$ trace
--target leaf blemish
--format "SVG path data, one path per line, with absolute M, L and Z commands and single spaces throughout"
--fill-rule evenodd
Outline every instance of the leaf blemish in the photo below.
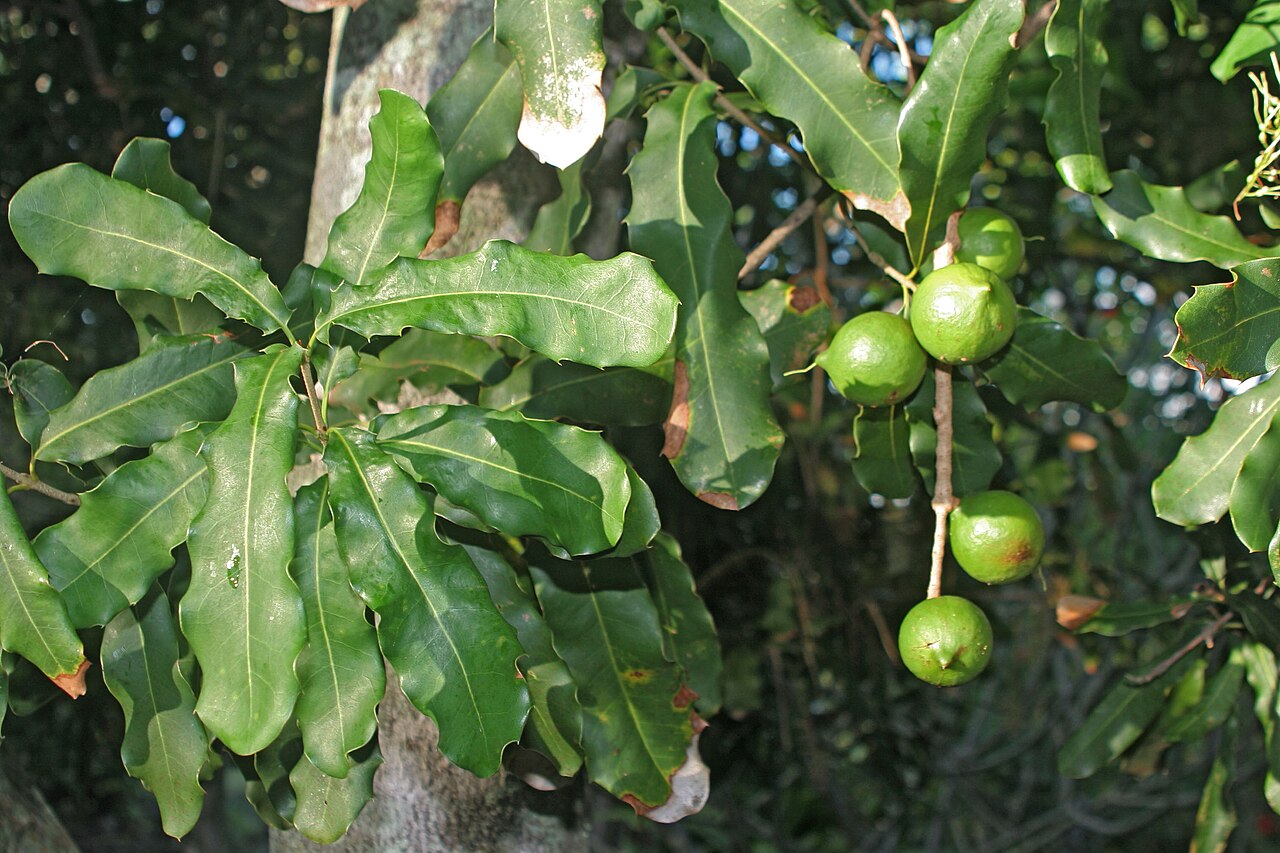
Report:
M 238 589 L 241 569 L 241 552 L 237 545 L 233 544 L 231 554 L 225 565 L 227 580 L 230 586 L 234 589 Z

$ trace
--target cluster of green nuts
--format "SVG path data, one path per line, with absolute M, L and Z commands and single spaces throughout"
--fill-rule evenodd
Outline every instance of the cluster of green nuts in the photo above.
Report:
M 934 270 L 919 282 L 910 303 L 910 318 L 879 311 L 863 313 L 846 322 L 817 360 L 839 392 L 848 399 L 863 406 L 893 405 L 907 399 L 923 381 L 929 356 L 946 365 L 974 364 L 995 355 L 1009 343 L 1016 329 L 1017 305 L 1008 283 L 1023 261 L 1023 239 L 1015 220 L 989 207 L 966 210 L 958 222 L 960 242 L 954 263 Z M 1009 583 L 1027 577 L 1039 563 L 1044 547 L 1044 532 L 1037 513 L 1027 501 L 1009 491 L 988 491 L 966 496 L 950 516 L 948 533 L 955 562 L 974 579 L 989 584 Z M 973 679 L 986 667 L 992 649 L 992 625 L 979 607 L 964 597 L 948 595 L 921 600 L 905 617 L 899 631 L 899 650 L 905 666 L 920 679 L 939 686 L 953 686 Z

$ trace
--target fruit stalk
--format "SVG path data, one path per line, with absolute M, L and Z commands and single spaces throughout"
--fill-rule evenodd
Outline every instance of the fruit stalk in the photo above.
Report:
M 930 578 L 926 598 L 935 598 L 941 595 L 942 568 L 945 553 L 949 514 L 956 507 L 957 502 L 952 492 L 952 458 L 953 442 L 952 407 L 952 366 L 940 362 L 935 362 L 935 397 L 933 413 L 937 435 L 935 470 L 935 488 L 931 505 L 935 515 L 935 526 L 932 551 Z

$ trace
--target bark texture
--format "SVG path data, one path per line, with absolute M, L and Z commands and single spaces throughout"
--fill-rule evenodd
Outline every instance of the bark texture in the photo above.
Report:
M 436 727 L 404 698 L 393 675 L 379 711 L 379 741 L 385 760 L 374 780 L 375 797 L 343 839 L 325 848 L 311 843 L 295 833 L 271 832 L 271 849 L 277 853 L 305 850 L 362 851 L 574 851 L 587 849 L 586 825 L 580 818 L 580 790 L 576 785 L 559 792 L 538 793 L 504 774 L 485 781 L 450 765 L 436 749 Z M 422 103 L 453 74 L 474 41 L 492 22 L 492 0 L 377 0 L 351 12 L 335 12 L 323 121 L 308 226 L 306 257 L 313 265 L 323 259 L 330 224 L 358 195 L 370 149 L 368 122 L 377 109 L 377 90 L 390 87 L 407 93 Z M 539 205 L 555 194 L 553 174 L 526 154 L 521 153 L 471 190 L 463 209 L 459 232 L 441 254 L 468 252 L 488 238 L 523 239 Z

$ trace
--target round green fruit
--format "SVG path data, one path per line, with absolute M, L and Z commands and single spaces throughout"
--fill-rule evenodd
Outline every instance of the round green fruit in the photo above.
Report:
M 967 210 L 959 219 L 958 230 L 961 243 L 955 254 L 955 261 L 977 264 L 993 272 L 1006 281 L 1014 276 L 1021 265 L 1024 257 L 1024 240 L 1017 222 L 1004 213 L 989 207 L 978 207 Z
M 975 604 L 964 598 L 956 596 L 942 596 L 922 601 L 910 610 L 900 626 L 898 645 L 903 663 L 917 678 L 940 687 L 954 686 L 972 680 L 986 668 L 991 654 L 992 630 L 986 615 Z
M 869 406 L 879 406 L 900 402 L 920 385 L 926 370 L 926 355 L 915 338 L 910 324 L 899 315 L 874 311 L 856 316 L 844 324 L 837 332 L 828 348 L 816 358 L 817 364 L 825 370 L 840 393 L 851 401 Z
M 951 514 L 949 531 L 952 553 L 963 570 L 977 580 L 990 584 L 1008 583 L 1025 578 L 1038 565 L 1044 551 L 1044 531 L 1039 517 L 1030 503 L 1013 493 L 999 490 L 978 493 L 962 498 L 958 508 Z
M 1012 337 L 1016 326 L 1017 306 L 1012 292 L 1004 281 L 991 271 L 972 263 L 956 263 L 933 271 L 919 283 L 910 306 L 911 326 L 919 343 L 930 355 L 947 364 L 961 364 L 979 361 L 993 355 L 1005 346 Z

